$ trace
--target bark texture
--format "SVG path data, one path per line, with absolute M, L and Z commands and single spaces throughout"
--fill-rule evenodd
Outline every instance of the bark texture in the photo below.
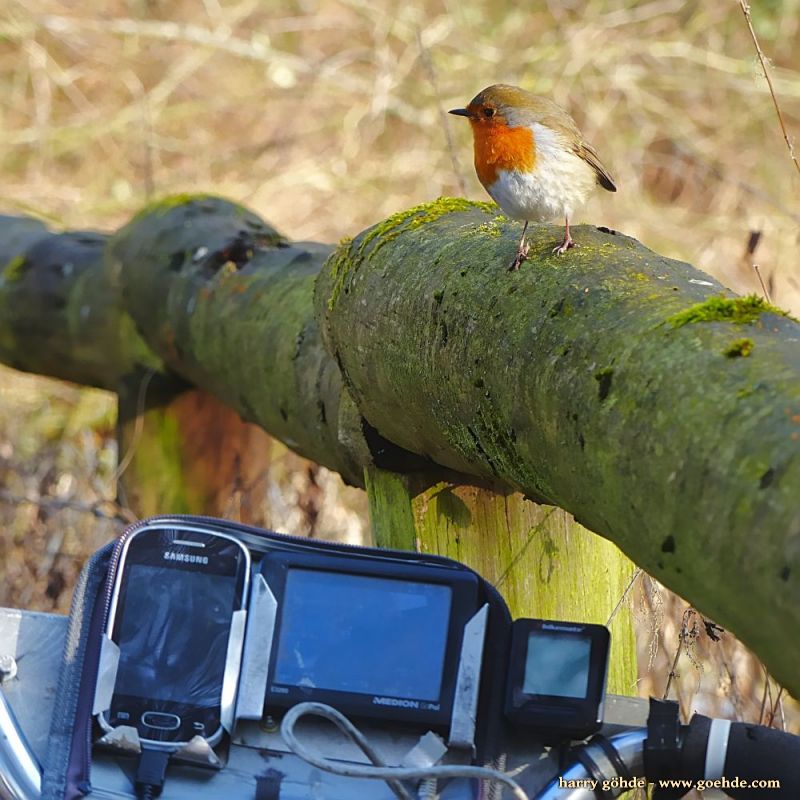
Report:
M 110 388 L 143 367 L 201 386 L 299 452 L 361 483 L 364 468 L 449 470 L 562 507 L 748 643 L 795 695 L 800 689 L 795 667 L 800 655 L 800 324 L 753 298 L 720 298 L 724 287 L 692 266 L 658 256 L 627 237 L 586 226 L 575 229 L 580 248 L 560 257 L 550 255 L 559 233 L 550 225 L 533 228 L 529 261 L 516 273 L 507 272 L 520 230 L 487 204 L 443 200 L 396 215 L 336 249 L 314 244 L 290 244 L 246 209 L 214 198 L 180 198 L 147 209 L 107 241 L 76 241 L 77 234 L 50 234 L 17 220 L 0 221 L 0 358 L 15 367 Z M 69 259 L 55 246 L 68 243 Z
M 340 248 L 328 262 L 316 285 L 316 306 L 328 348 L 341 367 L 344 381 L 364 417 L 388 440 L 456 470 L 492 480 L 570 511 L 580 523 L 614 541 L 629 557 L 748 643 L 795 694 L 800 690 L 795 667 L 800 657 L 800 442 L 800 324 L 755 298 L 721 299 L 725 287 L 689 265 L 662 257 L 621 235 L 584 226 L 575 231 L 580 248 L 561 257 L 550 255 L 556 235 L 550 225 L 533 228 L 529 261 L 517 272 L 508 272 L 519 228 L 490 207 L 458 208 L 459 203 L 441 202 L 391 217 Z

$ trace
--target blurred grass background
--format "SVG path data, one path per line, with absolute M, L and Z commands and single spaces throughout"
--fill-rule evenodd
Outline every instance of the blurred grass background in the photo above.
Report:
M 618 181 L 620 192 L 593 199 L 577 220 L 615 227 L 663 254 L 693 262 L 739 292 L 761 292 L 752 262 L 757 262 L 775 302 L 800 314 L 800 276 L 797 269 L 800 180 L 790 160 L 738 0 L 556 0 L 523 5 L 503 0 L 266 0 L 25 0 L 5 0 L 0 14 L 0 172 L 4 184 L 0 213 L 36 215 L 56 227 L 115 229 L 151 198 L 168 193 L 206 191 L 228 196 L 253 208 L 291 238 L 333 242 L 403 208 L 447 194 L 486 199 L 472 169 L 469 126 L 445 113 L 493 82 L 510 82 L 551 97 L 569 110 Z M 111 395 L 0 369 L 0 604 L 65 611 L 77 572 L 86 555 L 121 529 L 113 505 L 116 478 L 115 407 Z M 765 677 L 759 662 L 727 634 L 716 642 L 699 616 L 644 575 L 631 595 L 640 626 L 641 692 L 679 697 L 686 714 L 694 709 L 750 720 L 788 721 L 798 731 L 798 712 Z M 257 522 L 283 531 L 359 539 L 367 528 L 364 494 L 344 487 L 336 476 L 276 447 Z M 790 131 L 800 131 L 800 0 L 760 0 L 752 4 L 753 24 L 771 61 L 774 82 Z M 746 252 L 753 231 L 761 234 L 755 254 Z

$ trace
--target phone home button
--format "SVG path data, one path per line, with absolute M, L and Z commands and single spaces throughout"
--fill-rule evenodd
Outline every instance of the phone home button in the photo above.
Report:
M 181 724 L 181 718 L 173 714 L 158 712 L 144 712 L 141 717 L 142 724 L 148 727 L 163 730 L 175 730 L 179 728 Z

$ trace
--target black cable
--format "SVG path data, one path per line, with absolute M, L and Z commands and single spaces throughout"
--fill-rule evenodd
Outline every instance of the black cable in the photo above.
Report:
M 161 795 L 162 790 L 165 780 L 165 772 L 172 752 L 152 749 L 142 749 L 134 782 L 136 797 L 140 800 L 153 800 Z
M 571 762 L 573 754 L 573 749 L 571 741 L 561 741 L 556 746 L 558 757 L 558 766 L 559 772 L 564 772 Z

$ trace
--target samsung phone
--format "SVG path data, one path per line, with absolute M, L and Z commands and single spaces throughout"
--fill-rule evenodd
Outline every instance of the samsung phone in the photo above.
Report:
M 118 662 L 110 708 L 98 715 L 99 724 L 108 731 L 123 725 L 135 727 L 143 744 L 180 747 L 199 734 L 213 746 L 221 739 L 227 715 L 232 715 L 240 663 L 250 569 L 250 553 L 240 541 L 228 535 L 191 526 L 158 522 L 133 533 L 122 549 L 109 611 L 106 632 Z

